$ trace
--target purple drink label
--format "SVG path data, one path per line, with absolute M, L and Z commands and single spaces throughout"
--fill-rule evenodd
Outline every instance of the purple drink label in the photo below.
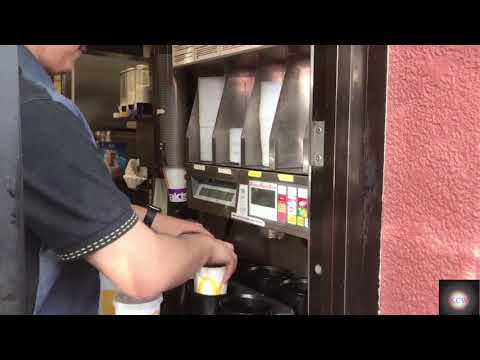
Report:
M 168 192 L 169 201 L 174 203 L 178 203 L 187 202 L 187 189 L 185 188 L 183 189 L 169 189 Z

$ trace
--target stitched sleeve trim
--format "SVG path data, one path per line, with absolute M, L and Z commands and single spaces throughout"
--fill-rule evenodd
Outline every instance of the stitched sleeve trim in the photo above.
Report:
M 71 261 L 76 260 L 101 248 L 109 244 L 120 237 L 124 234 L 134 226 L 138 220 L 137 214 L 133 213 L 131 217 L 121 226 L 116 230 L 112 232 L 108 235 L 78 250 L 65 253 L 61 254 L 57 254 L 57 258 L 62 261 Z

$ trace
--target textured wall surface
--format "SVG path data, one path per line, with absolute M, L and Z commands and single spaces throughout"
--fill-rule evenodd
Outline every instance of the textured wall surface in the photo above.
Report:
M 380 314 L 438 314 L 438 279 L 480 279 L 480 46 L 391 46 L 389 57 L 389 78 L 385 165 L 384 199 L 381 253 L 380 288 Z

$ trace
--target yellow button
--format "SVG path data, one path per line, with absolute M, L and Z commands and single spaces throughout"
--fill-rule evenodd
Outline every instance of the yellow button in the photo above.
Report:
M 288 223 L 294 225 L 298 224 L 297 223 L 297 216 L 293 215 L 289 215 L 288 218 Z
M 297 217 L 297 225 L 299 226 L 303 226 L 301 227 L 305 226 L 304 218 L 302 217 Z
M 248 172 L 248 176 L 254 178 L 261 178 L 262 176 L 262 172 L 260 171 L 254 171 L 252 170 Z
M 278 174 L 278 179 L 283 182 L 287 182 L 292 183 L 294 182 L 294 177 L 293 175 L 283 174 Z

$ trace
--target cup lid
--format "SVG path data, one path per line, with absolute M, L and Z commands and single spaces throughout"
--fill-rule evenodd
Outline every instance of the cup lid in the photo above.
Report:
M 128 296 L 122 293 L 118 293 L 114 298 L 114 302 L 123 304 L 128 305 L 140 305 L 153 303 L 158 302 L 163 300 L 163 296 L 162 295 L 159 297 L 155 299 L 147 301 L 143 300 L 136 299 Z

